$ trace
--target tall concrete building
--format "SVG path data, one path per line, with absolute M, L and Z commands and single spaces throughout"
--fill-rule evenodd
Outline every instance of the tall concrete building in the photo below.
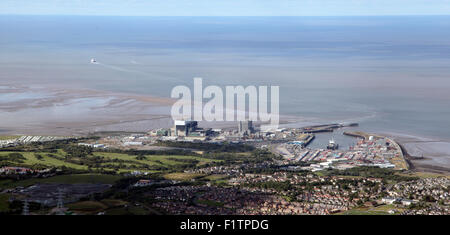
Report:
M 175 123 L 172 134 L 174 136 L 188 136 L 190 132 L 195 131 L 195 128 L 196 130 L 198 124 L 197 121 L 175 121 Z
M 239 133 L 244 134 L 249 134 L 253 132 L 253 125 L 252 121 L 240 121 L 238 127 L 238 129 Z

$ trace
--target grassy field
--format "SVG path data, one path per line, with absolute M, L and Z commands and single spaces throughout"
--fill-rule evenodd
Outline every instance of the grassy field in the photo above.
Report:
M 174 161 L 175 160 L 170 160 L 170 158 L 181 159 L 186 159 L 195 160 L 199 161 L 198 165 L 201 165 L 207 163 L 213 162 L 214 160 L 202 158 L 200 157 L 190 156 L 168 155 L 146 155 L 144 160 L 137 160 L 135 156 L 130 155 L 126 154 L 114 153 L 97 152 L 93 154 L 96 156 L 100 156 L 111 159 L 115 159 L 131 161 L 138 163 L 150 165 L 160 165 L 165 166 L 169 165 L 183 164 L 182 162 Z
M 380 205 L 382 206 L 372 207 L 361 207 L 352 209 L 344 212 L 338 213 L 340 215 L 392 215 L 387 211 L 394 210 L 397 212 L 393 214 L 398 214 L 402 209 L 395 208 L 393 205 Z
M 209 175 L 202 178 L 205 179 L 209 181 L 214 184 L 226 184 L 228 181 L 228 176 L 226 175 L 215 174 L 213 175 Z
M 191 173 L 168 173 L 170 174 L 165 174 L 163 177 L 169 180 L 173 180 L 186 181 L 203 176 L 203 174 Z
M 0 188 L 12 188 L 20 186 L 25 187 L 33 185 L 37 183 L 60 183 L 68 184 L 91 183 L 97 183 L 112 184 L 116 181 L 122 177 L 115 175 L 88 174 L 77 174 L 75 175 L 65 175 L 57 176 L 46 178 L 33 178 L 19 181 L 7 180 L 0 180 Z
M 109 207 L 114 207 L 123 206 L 127 204 L 127 202 L 121 200 L 113 199 L 105 199 L 101 201 L 103 204 Z
M 209 181 L 214 181 L 221 180 L 227 177 L 227 175 L 215 174 L 213 175 L 209 175 L 204 177 L 204 179 L 211 180 Z
M 3 212 L 8 210 L 9 209 L 9 205 L 8 198 L 9 200 L 9 195 L 5 194 L 0 194 L 0 212 Z
M 437 173 L 419 172 L 415 172 L 411 173 L 399 173 L 399 175 L 412 177 L 427 178 L 434 178 L 445 177 L 450 179 L 450 175 L 439 174 Z
M 147 169 L 147 167 L 164 167 L 168 168 L 179 165 L 187 164 L 189 160 L 194 161 L 198 161 L 197 166 L 198 166 L 208 163 L 220 161 L 193 156 L 169 155 L 146 155 L 145 158 L 140 160 L 136 159 L 137 156 L 118 153 L 94 152 L 93 155 L 87 157 L 102 157 L 107 161 L 101 163 L 101 167 L 106 170 L 113 170 L 111 166 L 115 166 L 119 168 L 121 166 L 125 166 L 117 171 L 120 173 L 130 172 L 136 170 L 144 170 L 150 172 L 158 172 Z M 71 162 L 64 161 L 64 157 L 68 154 L 61 150 L 58 150 L 57 153 L 33 152 L 16 152 L 24 156 L 25 159 L 20 163 L 9 160 L 6 163 L 11 166 L 28 166 L 30 167 L 38 165 L 48 167 L 60 167 L 64 166 L 68 168 L 79 170 L 88 170 L 88 166 Z M 13 152 L 0 152 L 0 156 L 6 157 Z M 38 159 L 36 155 L 42 156 L 42 159 Z M 117 162 L 116 160 L 121 160 L 121 162 Z M 56 157 L 51 157 L 53 155 Z
M 86 213 L 94 213 L 99 212 L 104 210 L 109 207 L 100 202 L 96 201 L 81 201 L 79 202 L 78 202 L 66 205 L 67 209 L 68 207 L 70 211 L 78 212 L 78 213 L 82 212 L 83 214 Z
M 66 205 L 69 209 L 69 210 L 74 212 L 78 214 L 96 214 L 105 210 L 105 214 L 110 215 L 148 215 L 150 212 L 143 208 L 135 205 L 131 205 L 124 201 L 111 199 L 107 199 L 100 201 L 83 201 L 70 204 Z
M 18 152 L 23 155 L 26 159 L 23 164 L 28 165 L 34 165 L 38 164 L 43 165 L 50 167 L 56 167 L 67 166 L 65 167 L 81 170 L 86 170 L 87 166 L 80 165 L 67 162 L 51 157 L 48 156 L 49 153 L 45 153 L 39 152 L 36 153 L 32 152 Z M 65 152 L 64 154 L 61 150 L 56 153 L 52 154 L 59 157 L 64 157 Z M 6 156 L 11 153 L 14 153 L 12 152 L 0 152 L 0 156 Z M 40 154 L 43 158 L 40 160 L 36 158 L 35 154 Z M 14 165 L 13 161 L 10 165 Z

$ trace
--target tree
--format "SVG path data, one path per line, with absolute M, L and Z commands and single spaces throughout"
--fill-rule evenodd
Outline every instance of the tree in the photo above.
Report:
M 84 158 L 92 154 L 93 150 L 93 148 L 88 146 L 83 146 L 69 145 L 64 148 L 64 151 L 71 157 L 80 158 Z
M 146 160 L 147 158 L 143 155 L 138 155 L 137 157 L 136 155 L 136 160 Z
M 35 158 L 38 160 L 42 160 L 43 159 L 42 155 L 38 154 L 34 154 Z
M 22 154 L 18 153 L 10 153 L 8 156 L 9 160 L 15 162 L 20 163 L 24 163 L 24 159 L 25 161 L 26 159 Z
M 428 202 L 435 202 L 436 201 L 431 195 L 427 195 L 423 197 L 423 201 Z

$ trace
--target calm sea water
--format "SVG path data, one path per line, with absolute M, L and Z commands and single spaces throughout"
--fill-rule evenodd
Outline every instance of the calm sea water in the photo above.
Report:
M 381 132 L 395 132 L 450 140 L 450 16 L 422 17 L 102 17 L 58 16 L 0 16 L 0 85 L 9 84 L 89 88 L 168 97 L 172 88 L 177 85 L 192 85 L 192 77 L 203 77 L 205 85 L 280 85 L 281 114 L 298 116 L 312 122 L 360 122 L 360 129 Z M 89 64 L 92 57 L 97 59 L 98 65 Z

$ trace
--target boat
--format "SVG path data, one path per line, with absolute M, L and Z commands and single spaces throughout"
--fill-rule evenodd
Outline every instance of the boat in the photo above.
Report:
M 328 146 L 327 144 L 327 149 L 334 150 L 338 149 L 339 148 L 339 144 L 338 144 L 333 140 L 335 139 L 331 139 L 329 142 Z
M 93 59 L 92 57 L 91 62 L 92 64 L 97 63 L 97 62 L 94 57 Z

